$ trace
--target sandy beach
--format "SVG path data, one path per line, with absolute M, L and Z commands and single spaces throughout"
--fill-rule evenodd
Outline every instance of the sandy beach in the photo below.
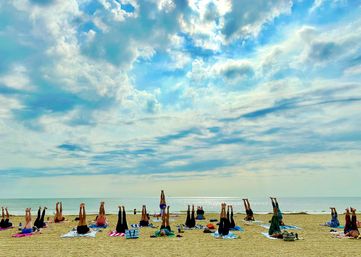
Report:
M 15 256 L 103 256 L 197 256 L 201 257 L 210 256 L 359 256 L 361 252 L 361 240 L 343 239 L 337 239 L 329 233 L 330 228 L 318 225 L 330 219 L 330 215 L 289 214 L 283 217 L 286 224 L 299 226 L 303 229 L 295 231 L 305 240 L 290 242 L 268 239 L 260 233 L 268 231 L 256 224 L 247 225 L 242 222 L 244 214 L 235 214 L 236 224 L 244 228 L 245 232 L 235 232 L 241 238 L 232 240 L 216 239 L 200 230 L 185 231 L 180 238 L 150 238 L 156 229 L 148 228 L 141 228 L 139 239 L 132 240 L 118 237 L 109 237 L 108 232 L 116 227 L 117 215 L 108 215 L 109 227 L 97 233 L 96 238 L 61 238 L 60 236 L 68 232 L 78 224 L 74 221 L 75 216 L 67 216 L 68 221 L 61 224 L 55 224 L 51 223 L 39 234 L 24 238 L 12 238 L 11 235 L 17 232 L 17 228 L 0 232 L 0 256 L 8 257 Z M 186 215 L 178 215 L 171 224 L 173 231 L 176 231 L 176 225 L 184 223 Z M 139 222 L 140 214 L 136 215 L 128 215 L 128 225 Z M 272 215 L 255 215 L 256 220 L 260 220 L 267 224 Z M 207 220 L 196 223 L 205 225 L 210 218 L 218 218 L 218 214 L 207 214 Z M 16 225 L 24 221 L 24 217 L 12 217 L 11 221 Z M 87 216 L 88 222 L 94 219 L 96 215 Z M 344 224 L 344 215 L 339 215 L 340 222 Z M 155 226 L 160 224 L 152 222 Z

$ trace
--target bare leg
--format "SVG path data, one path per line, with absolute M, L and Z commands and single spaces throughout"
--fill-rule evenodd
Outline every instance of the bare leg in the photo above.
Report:
M 82 207 L 83 213 L 83 225 L 87 225 L 86 222 L 86 215 L 85 208 L 85 204 L 83 204 L 83 209 Z
M 244 205 L 246 212 L 248 210 L 248 206 L 247 205 L 246 199 L 243 199 Z
M 79 217 L 78 226 L 82 226 L 82 219 L 83 221 L 82 214 L 82 204 L 81 202 L 79 209 Z
M 170 215 L 169 210 L 170 206 L 167 206 L 167 212 L 165 216 L 165 225 L 166 227 L 170 227 L 169 219 Z
M 144 204 L 144 219 L 145 221 L 149 221 L 147 213 L 146 207 Z
M 165 219 L 166 221 L 166 216 L 165 212 L 163 212 L 162 217 L 162 223 L 161 227 L 163 227 L 164 228 L 166 223 Z
M 2 207 L 2 217 L 3 221 L 5 218 L 4 211 L 4 207 Z
M 8 210 L 7 206 L 6 208 L 5 206 L 6 215 L 6 219 L 9 219 L 10 217 Z

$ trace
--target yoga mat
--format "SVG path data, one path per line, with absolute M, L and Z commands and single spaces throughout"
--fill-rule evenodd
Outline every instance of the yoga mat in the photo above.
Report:
M 280 238 L 271 237 L 267 232 L 261 232 L 261 234 L 267 238 L 272 240 L 276 240 Z
M 280 226 L 280 229 L 283 230 L 300 230 L 303 228 L 296 227 L 298 226 L 288 225 L 283 225 L 285 226 Z M 264 228 L 268 229 L 270 228 L 270 224 L 261 224 L 260 226 Z
M 115 230 L 108 233 L 110 234 L 107 234 L 111 237 L 124 237 L 125 235 L 125 233 L 119 233 Z
M 236 235 L 231 232 L 230 231 L 228 235 L 221 235 L 217 232 L 216 232 L 211 234 L 214 238 L 221 239 L 236 239 L 240 237 Z
M 63 238 L 71 238 L 84 237 L 95 238 L 96 236 L 97 231 L 93 230 L 91 230 L 86 234 L 78 234 L 76 230 L 73 230 L 61 236 Z
M 234 228 L 230 228 L 231 231 L 238 231 L 242 232 L 245 230 L 243 228 L 239 226 L 235 226 Z
M 11 236 L 17 238 L 24 237 L 28 237 L 33 235 L 33 233 L 27 233 L 25 234 L 21 233 L 16 233 L 18 234 L 14 234 Z

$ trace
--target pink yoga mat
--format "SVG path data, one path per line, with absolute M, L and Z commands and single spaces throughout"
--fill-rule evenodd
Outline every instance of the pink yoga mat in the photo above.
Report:
M 22 237 L 26 237 L 31 236 L 34 234 L 32 233 L 27 233 L 25 234 L 19 233 L 15 234 L 13 234 L 12 237 L 18 238 Z
M 112 237 L 122 237 L 126 235 L 123 233 L 119 233 L 115 231 L 111 231 L 108 235 Z

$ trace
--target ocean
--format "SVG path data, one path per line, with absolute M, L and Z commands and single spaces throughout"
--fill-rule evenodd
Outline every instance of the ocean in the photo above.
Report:
M 79 204 L 83 201 L 86 205 L 86 211 L 90 214 L 97 213 L 100 201 L 105 201 L 106 212 L 116 214 L 119 205 L 125 205 L 127 212 L 133 212 L 133 209 L 140 211 L 143 204 L 147 204 L 147 209 L 150 214 L 159 213 L 159 197 L 126 197 L 122 198 L 61 198 L 15 199 L 0 199 L 0 206 L 7 206 L 11 215 L 24 215 L 25 208 L 30 207 L 34 216 L 39 206 L 44 206 L 48 207 L 48 215 L 55 213 L 55 205 L 57 201 L 62 201 L 63 205 L 63 215 L 73 215 L 78 213 L 79 209 Z M 328 213 L 331 206 L 336 208 L 341 213 L 346 208 L 350 206 L 361 210 L 361 197 L 280 197 L 278 200 L 281 210 L 285 213 L 289 213 L 304 212 L 312 214 Z M 166 201 L 170 208 L 171 212 L 181 212 L 186 210 L 188 204 L 193 204 L 196 206 L 203 206 L 205 212 L 220 212 L 220 203 L 224 202 L 233 206 L 235 212 L 244 213 L 244 208 L 242 198 L 238 197 L 167 197 Z M 265 197 L 261 198 L 249 198 L 253 212 L 262 214 L 271 212 L 272 208 L 270 199 Z

